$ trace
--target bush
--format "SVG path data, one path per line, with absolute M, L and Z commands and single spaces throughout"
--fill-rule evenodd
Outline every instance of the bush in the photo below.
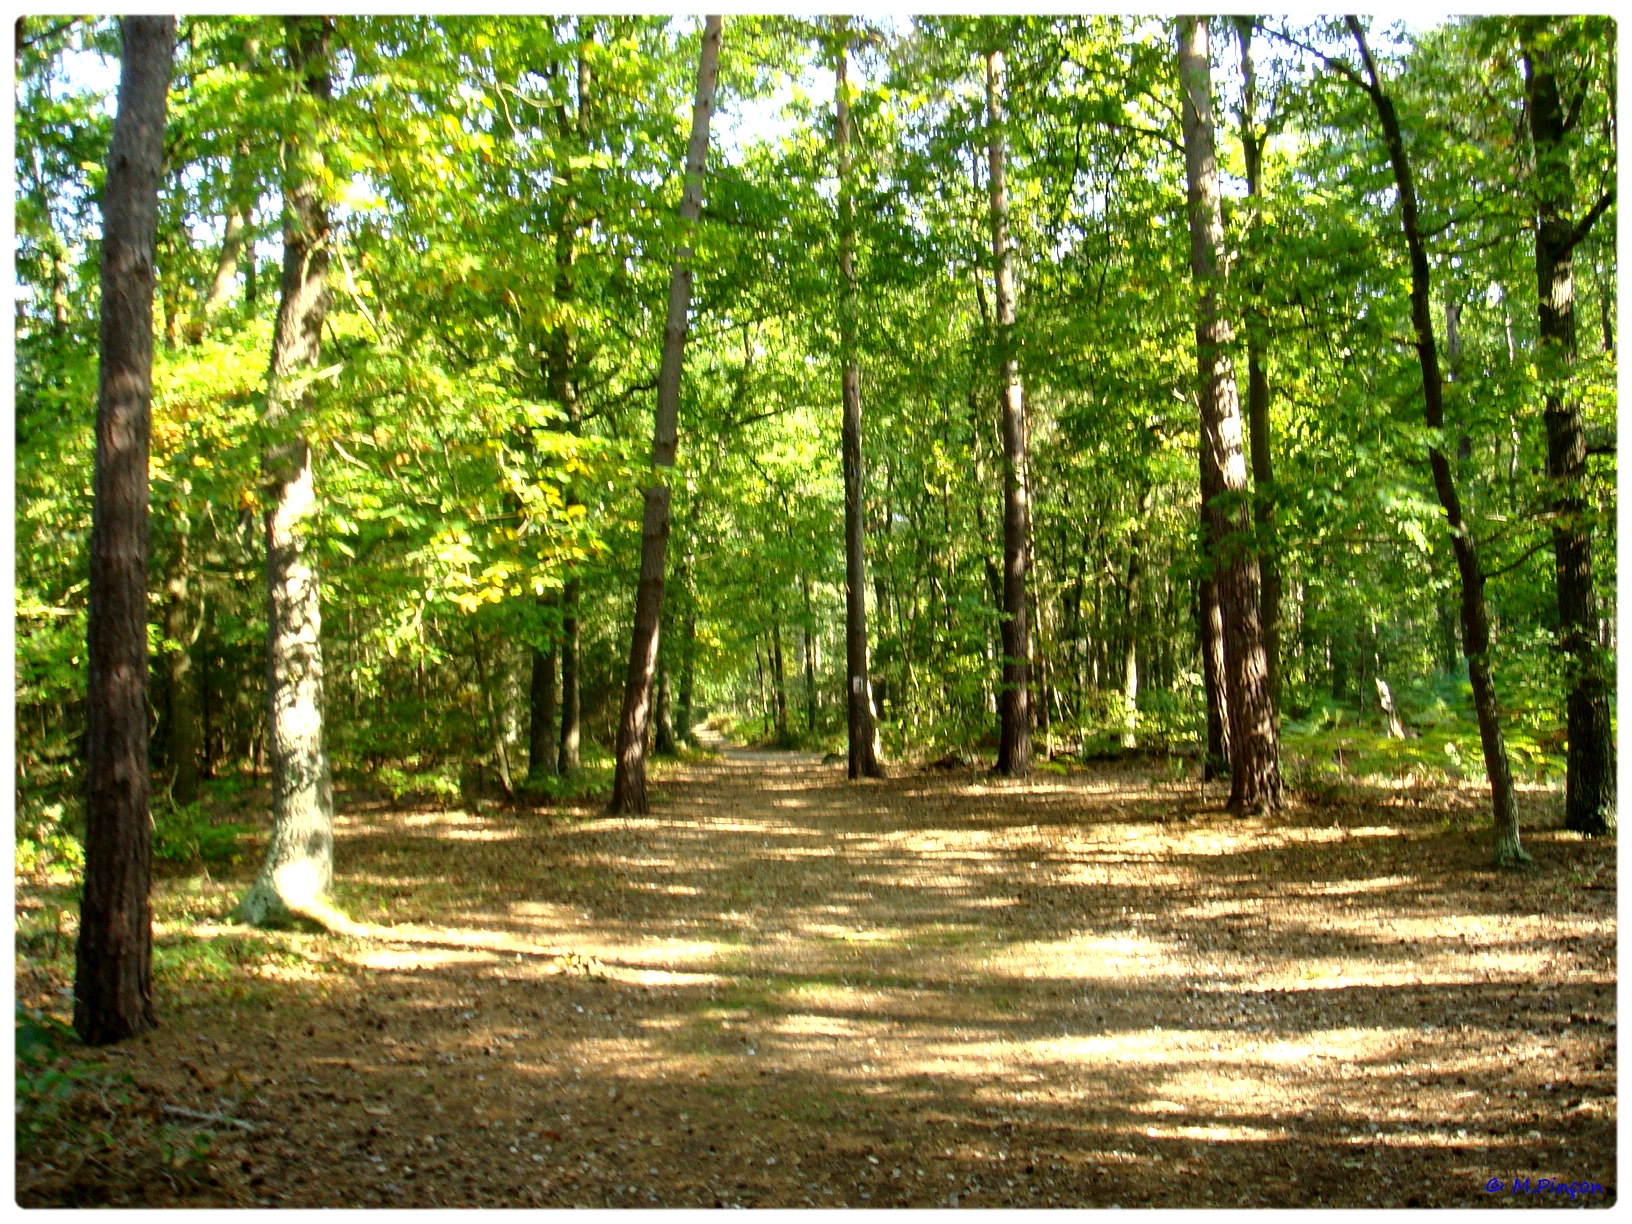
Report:
M 237 864 L 243 857 L 238 848 L 239 836 L 249 831 L 248 827 L 234 823 L 215 824 L 200 802 L 187 805 L 172 805 L 154 813 L 154 858 L 180 864 Z

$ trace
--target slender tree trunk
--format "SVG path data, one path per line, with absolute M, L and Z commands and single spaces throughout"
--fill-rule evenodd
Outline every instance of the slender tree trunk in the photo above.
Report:
M 817 668 L 815 656 L 815 631 L 809 578 L 802 578 L 801 583 L 805 616 L 802 628 L 803 634 L 803 654 L 807 732 L 814 734 L 817 722 Z
M 836 64 L 835 111 L 835 140 L 838 168 L 842 419 L 842 460 L 845 496 L 847 725 L 848 729 L 848 778 L 881 777 L 869 672 L 866 591 L 864 466 L 862 448 L 860 382 L 857 348 L 856 288 L 848 68 L 848 21 L 835 19 Z
M 1270 425 L 1270 394 L 1263 353 L 1267 316 L 1263 308 L 1263 276 L 1254 270 L 1249 286 L 1251 308 L 1246 329 L 1248 372 L 1248 436 L 1253 485 L 1253 515 L 1258 543 L 1257 555 L 1261 578 L 1261 629 L 1271 715 L 1277 718 L 1281 700 L 1282 583 L 1274 521 L 1275 494 Z M 1264 141 L 1256 126 L 1256 85 L 1251 52 L 1251 18 L 1235 18 L 1240 37 L 1243 92 L 1240 125 L 1249 198 L 1258 203 L 1263 199 L 1262 160 Z
M 617 738 L 616 769 L 610 807 L 613 812 L 633 814 L 648 812 L 645 760 L 663 595 L 665 557 L 670 526 L 670 492 L 665 476 L 675 463 L 679 398 L 692 283 L 690 235 L 700 214 L 703 178 L 715 92 L 722 23 L 720 16 L 707 16 L 702 40 L 680 215 L 683 237 L 672 269 L 662 362 L 659 375 L 652 458 L 655 477 L 645 496 L 642 555 L 627 676 Z
M 1191 259 L 1197 297 L 1196 335 L 1202 448 L 1213 455 L 1227 501 L 1217 507 L 1213 521 L 1227 530 L 1213 538 L 1214 575 L 1224 627 L 1225 703 L 1230 725 L 1231 812 L 1274 810 L 1281 803 L 1278 733 L 1268 686 L 1268 667 L 1261 632 L 1258 565 L 1248 541 L 1246 466 L 1242 446 L 1242 422 L 1234 374 L 1226 349 L 1233 332 L 1221 313 L 1217 298 L 1222 272 L 1223 231 L 1213 141 L 1209 43 L 1206 20 L 1181 16 L 1177 30 L 1191 241 Z
M 1210 782 L 1229 775 L 1231 750 L 1229 721 L 1227 716 L 1226 677 L 1223 619 L 1214 580 L 1208 576 L 1200 581 L 1198 592 L 1198 626 L 1202 658 L 1207 742 L 1203 762 L 1203 779 Z M 1206 498 L 1206 483 L 1204 479 L 1202 497 Z
M 165 652 L 164 670 L 169 709 L 167 752 L 172 772 L 171 797 L 177 805 L 185 806 L 194 802 L 198 794 L 198 746 L 199 738 L 198 705 L 192 666 L 191 645 L 196 634 L 189 622 L 189 590 L 190 580 L 187 532 L 179 512 L 174 550 L 165 583 L 164 636 L 174 646 Z
M 545 778 L 557 772 L 557 691 L 558 641 L 553 629 L 547 630 L 548 648 L 540 649 L 536 643 L 531 649 L 531 671 L 529 691 L 529 765 L 527 784 L 531 789 L 541 786 Z M 539 599 L 541 611 L 546 605 L 544 599 Z
M 1616 763 L 1609 708 L 1609 666 L 1597 642 L 1590 507 L 1583 491 L 1587 450 L 1579 402 L 1568 385 L 1577 355 L 1573 274 L 1574 250 L 1600 213 L 1597 209 L 1578 223 L 1564 111 L 1546 33 L 1549 18 L 1524 20 L 1522 41 L 1529 117 L 1536 167 L 1539 218 L 1535 247 L 1539 316 L 1539 367 L 1545 391 L 1544 419 L 1547 437 L 1547 474 L 1553 490 L 1553 540 L 1559 620 L 1559 646 L 1566 659 L 1566 722 L 1568 739 L 1565 823 L 1567 829 L 1594 836 L 1614 832 L 1617 820 Z
M 1445 514 L 1461 579 L 1463 647 L 1467 660 L 1493 806 L 1495 859 L 1499 865 L 1513 866 L 1529 860 L 1520 843 L 1516 801 L 1489 658 L 1490 631 L 1484 596 L 1484 579 L 1473 538 L 1464 521 L 1451 467 L 1440 447 L 1430 445 L 1429 454 L 1436 491 Z M 1427 425 L 1436 432 L 1444 427 L 1442 383 L 1432 321 L 1429 262 L 1419 226 L 1413 179 L 1393 102 L 1381 87 L 1380 77 L 1358 20 L 1350 16 L 1346 20 L 1359 48 L 1370 83 L 1359 82 L 1368 93 L 1382 127 L 1399 196 L 1403 229 L 1410 256 L 1412 317 L 1422 377 Z
M 786 744 L 789 734 L 787 708 L 786 681 L 779 620 L 773 621 L 771 642 L 773 661 L 773 672 L 775 703 L 776 731 L 779 744 Z
M 1140 498 L 1139 519 L 1129 536 L 1129 557 L 1123 608 L 1125 632 L 1123 679 L 1124 722 L 1121 743 L 1125 749 L 1137 747 L 1137 698 L 1139 689 L 1137 612 L 1138 608 L 1138 589 L 1143 563 L 1142 539 L 1144 534 L 1144 521 L 1151 501 L 1151 489 L 1147 487 Z
M 581 684 L 579 604 L 580 600 L 579 581 L 575 575 L 567 579 L 562 591 L 562 628 L 560 642 L 561 675 L 560 732 L 557 772 L 564 777 L 580 769 L 581 723 Z
M 654 752 L 662 756 L 674 756 L 677 750 L 675 731 L 672 718 L 672 680 L 668 657 L 671 647 L 660 645 L 657 691 L 656 718 Z
M 333 801 L 324 730 L 319 578 L 309 548 L 308 521 L 316 509 L 312 452 L 303 434 L 305 404 L 299 382 L 302 372 L 317 365 L 328 298 L 326 276 L 330 255 L 330 227 L 322 192 L 325 170 L 317 142 L 292 135 L 285 147 L 285 224 L 282 293 L 275 327 L 264 424 L 269 437 L 262 461 L 266 487 L 268 740 L 270 751 L 273 831 L 259 875 L 238 907 L 240 920 L 255 925 L 286 923 L 297 918 L 326 925 L 336 917 L 331 905 Z M 330 95 L 329 19 L 292 16 L 286 19 L 290 60 L 303 76 L 305 90 L 324 108 Z
M 147 701 L 146 609 L 153 298 L 157 199 L 175 28 L 171 17 L 122 18 L 121 79 L 102 202 L 104 223 L 101 275 L 100 353 L 87 640 L 88 650 L 85 868 L 74 986 L 74 1027 L 84 1042 L 96 1046 L 129 1038 L 157 1026 L 152 994 L 151 867 Z
M 681 622 L 680 673 L 678 687 L 678 737 L 688 744 L 693 744 L 695 740 L 693 729 L 696 722 L 693 703 L 693 692 L 695 661 L 695 608 L 689 597 L 686 602 Z
M 505 797 L 512 800 L 516 797 L 510 767 L 505 724 L 493 694 L 493 686 L 481 642 L 476 630 L 472 628 L 473 659 L 482 696 L 490 734 L 493 741 L 494 760 Z
M 986 52 L 989 214 L 995 279 L 996 332 L 1004 450 L 1005 511 L 1004 516 L 1003 682 L 1000 697 L 1000 734 L 996 771 L 1007 777 L 1023 777 L 1030 773 L 1032 712 L 1030 702 L 1031 641 L 1027 575 L 1027 542 L 1030 530 L 1026 433 L 1023 395 L 1014 347 L 1015 291 L 1012 257 L 1009 247 L 1003 123 L 1004 59 L 1000 49 Z

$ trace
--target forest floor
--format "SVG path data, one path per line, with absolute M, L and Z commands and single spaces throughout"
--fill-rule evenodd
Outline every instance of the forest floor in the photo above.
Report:
M 369 931 L 350 936 L 248 931 L 228 918 L 256 866 L 253 853 L 224 877 L 170 874 L 156 885 L 158 1030 L 119 1047 L 62 1054 L 63 1100 L 33 1119 L 15 1174 L 23 1205 L 350 1206 L 1342 1206 L 1557 1205 L 1570 1195 L 1510 1193 L 1513 1178 L 1599 1184 L 1573 1206 L 1616 1201 L 1616 847 L 1558 831 L 1557 792 L 1525 795 L 1528 871 L 1491 870 L 1481 790 L 1362 788 L 1264 820 L 1226 817 L 1217 792 L 1116 766 L 1010 783 L 964 769 L 854 784 L 813 755 L 727 749 L 720 759 L 662 765 L 649 818 L 611 818 L 595 807 L 408 809 L 353 794 L 337 824 L 337 898 Z M 65 1018 L 73 948 L 61 896 L 19 881 L 18 1002 Z

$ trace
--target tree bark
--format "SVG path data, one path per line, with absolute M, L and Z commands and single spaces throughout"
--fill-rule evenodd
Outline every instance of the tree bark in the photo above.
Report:
M 147 710 L 146 590 L 147 586 L 152 329 L 157 197 L 176 24 L 171 17 L 123 18 L 121 76 L 104 190 L 99 372 L 87 637 L 88 652 L 85 868 L 74 986 L 74 1028 L 88 1045 L 124 1040 L 157 1026 L 152 994 L 151 839 Z
M 577 576 L 570 576 L 565 583 L 562 594 L 562 626 L 560 642 L 561 682 L 560 715 L 560 735 L 556 773 L 564 777 L 580 769 L 581 725 L 580 629 L 579 614 L 580 592 Z
M 1580 407 L 1568 384 L 1578 355 L 1573 277 L 1574 249 L 1588 231 L 1578 222 L 1565 118 L 1546 30 L 1547 18 L 1524 20 L 1521 34 L 1529 116 L 1536 171 L 1538 220 L 1535 248 L 1538 306 L 1539 373 L 1545 389 L 1544 417 L 1547 439 L 1546 473 L 1552 488 L 1553 531 L 1560 648 L 1565 657 L 1567 750 L 1565 827 L 1593 837 L 1615 831 L 1617 820 L 1616 760 L 1610 719 L 1608 662 L 1597 643 L 1590 508 L 1583 490 L 1587 450 Z
M 1274 518 L 1275 495 L 1270 420 L 1270 393 L 1263 353 L 1267 316 L 1262 306 L 1263 276 L 1255 270 L 1249 284 L 1252 311 L 1245 330 L 1248 367 L 1248 436 L 1253 487 L 1253 515 L 1258 543 L 1257 555 L 1261 578 L 1260 604 L 1262 637 L 1272 715 L 1277 717 L 1281 702 L 1282 585 Z M 1237 17 L 1240 38 L 1243 91 L 1240 125 L 1249 200 L 1262 201 L 1262 160 L 1264 140 L 1256 125 L 1256 84 L 1251 52 L 1251 18 Z
M 312 451 L 303 434 L 305 398 L 300 376 L 317 365 L 328 296 L 326 277 L 330 254 L 330 226 L 322 191 L 324 160 L 315 142 L 292 135 L 284 147 L 285 234 L 281 297 L 275 325 L 264 424 L 270 438 L 263 453 L 268 602 L 267 629 L 268 738 L 270 753 L 273 831 L 259 875 L 238 907 L 239 920 L 258 925 L 287 923 L 299 919 L 329 926 L 335 917 L 331 902 L 333 800 L 324 729 L 319 577 L 308 544 L 309 520 L 316 509 Z M 330 95 L 329 39 L 332 27 L 328 18 L 286 18 L 288 54 L 316 108 L 325 109 Z
M 1015 295 L 1013 263 L 1009 243 L 1003 122 L 1004 58 L 1000 49 L 986 52 L 989 215 L 995 286 L 996 340 L 1004 456 L 1003 679 L 999 702 L 1000 732 L 996 772 L 1009 777 L 1023 777 L 1030 773 L 1032 712 L 1030 702 L 1031 652 L 1027 568 L 1030 521 L 1027 444 L 1023 394 L 1014 347 Z
M 531 670 L 529 692 L 529 765 L 526 785 L 536 788 L 557 771 L 557 701 L 556 678 L 558 659 L 558 646 L 552 634 L 548 650 L 541 650 L 536 644 L 531 651 Z
M 230 199 L 226 216 L 223 239 L 210 289 L 197 319 L 198 331 L 195 342 L 200 339 L 214 316 L 228 303 L 235 285 L 240 257 L 243 249 L 254 207 L 255 183 L 249 160 L 248 141 L 239 141 L 230 171 Z
M 779 621 L 772 621 L 771 651 L 773 660 L 773 682 L 775 702 L 776 733 L 779 745 L 787 743 L 789 733 L 787 709 L 786 679 Z
M 1234 372 L 1226 350 L 1234 335 L 1218 304 L 1218 290 L 1223 277 L 1223 229 L 1216 167 L 1210 84 L 1210 51 L 1206 19 L 1181 16 L 1178 25 L 1178 56 L 1181 87 L 1192 266 L 1197 298 L 1196 340 L 1202 449 L 1213 457 L 1223 493 L 1212 499 L 1212 561 L 1223 625 L 1225 674 L 1223 688 L 1228 719 L 1231 784 L 1228 809 L 1237 813 L 1274 810 L 1281 802 L 1278 732 L 1268 685 L 1268 665 L 1262 637 L 1257 560 L 1251 548 L 1246 509 L 1249 492 L 1242 443 L 1242 422 Z
M 1230 767 L 1230 731 L 1227 709 L 1223 619 L 1215 582 L 1206 576 L 1198 585 L 1198 626 L 1202 658 L 1207 742 L 1203 762 L 1203 781 L 1213 781 L 1229 775 Z M 1204 503 L 1208 499 L 1205 478 L 1202 485 Z M 1204 532 L 1207 513 L 1204 506 Z
M 1515 866 L 1529 859 L 1521 847 L 1515 793 L 1499 715 L 1497 695 L 1488 655 L 1490 636 L 1484 592 L 1484 580 L 1472 535 L 1465 524 L 1451 468 L 1441 447 L 1430 445 L 1429 456 L 1436 492 L 1446 517 L 1461 581 L 1463 645 L 1479 724 L 1484 761 L 1492 795 L 1494 855 L 1498 866 Z M 1379 74 L 1358 19 L 1351 16 L 1345 19 L 1360 49 L 1368 80 L 1355 82 L 1367 91 L 1382 127 L 1399 198 L 1403 230 L 1411 262 L 1411 311 L 1424 393 L 1426 422 L 1432 431 L 1444 428 L 1443 390 L 1432 320 L 1430 268 L 1420 228 L 1413 179 L 1393 102 L 1382 88 Z
M 665 556 L 670 528 L 670 494 L 666 472 L 674 466 L 677 443 L 677 420 L 692 278 L 690 236 L 700 214 L 704 170 L 709 137 L 709 121 L 714 106 L 722 21 L 718 15 L 706 17 L 702 39 L 680 217 L 683 236 L 672 270 L 654 426 L 653 481 L 645 495 L 641 565 L 626 682 L 616 747 L 616 768 L 610 808 L 615 813 L 638 814 L 650 811 L 646 785 L 646 740 L 652 712 L 651 704 L 663 594 Z
M 802 578 L 801 583 L 805 616 L 803 624 L 803 658 L 805 685 L 806 719 L 807 732 L 814 734 L 817 722 L 817 669 L 815 655 L 815 627 L 811 599 L 810 583 L 808 578 Z
M 860 382 L 857 354 L 856 282 L 848 72 L 848 20 L 835 18 L 835 140 L 838 176 L 842 424 L 841 448 L 845 496 L 847 727 L 848 731 L 847 776 L 851 779 L 884 775 L 878 758 L 869 669 L 866 594 L 864 462 L 862 448 Z
M 675 731 L 672 716 L 672 684 L 671 669 L 668 662 L 669 648 L 660 646 L 657 685 L 657 695 L 654 752 L 662 756 L 674 756 L 677 750 Z

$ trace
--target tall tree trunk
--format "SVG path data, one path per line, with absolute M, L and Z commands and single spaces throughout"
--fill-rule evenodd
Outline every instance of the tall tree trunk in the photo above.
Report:
M 1225 702 L 1230 728 L 1231 811 L 1241 813 L 1276 809 L 1281 802 L 1278 733 L 1268 686 L 1268 668 L 1261 631 L 1258 563 L 1250 547 L 1245 506 L 1248 490 L 1240 408 L 1233 369 L 1226 350 L 1234 334 L 1219 310 L 1218 291 L 1222 273 L 1223 232 L 1214 149 L 1208 30 L 1205 18 L 1181 17 L 1178 24 L 1178 55 L 1181 86 L 1192 265 L 1197 297 L 1196 338 L 1202 449 L 1213 456 L 1228 503 L 1218 506 L 1212 524 L 1226 529 L 1212 538 L 1215 583 L 1224 626 Z
M 1567 125 L 1546 28 L 1550 18 L 1526 19 L 1521 24 L 1529 118 L 1536 169 L 1538 215 L 1535 248 L 1539 317 L 1539 372 L 1545 389 L 1546 471 L 1551 484 L 1559 644 L 1566 661 L 1567 770 L 1565 828 L 1592 836 L 1613 832 L 1617 819 L 1616 761 L 1610 720 L 1608 663 L 1597 642 L 1590 508 L 1583 490 L 1587 451 L 1579 402 L 1568 386 L 1577 355 L 1573 270 L 1574 252 L 1612 196 L 1577 221 Z
M 687 598 L 681 621 L 680 673 L 678 687 L 677 717 L 678 721 L 677 733 L 680 739 L 689 744 L 695 743 L 693 728 L 696 722 L 693 703 L 693 692 L 695 665 L 695 608 L 692 600 Z
M 505 724 L 493 695 L 493 686 L 479 635 L 473 626 L 470 631 L 473 648 L 473 659 L 493 745 L 494 761 L 505 797 L 512 800 L 516 797 L 510 765 Z
M 531 670 L 529 690 L 529 765 L 526 785 L 531 789 L 541 786 L 545 778 L 557 771 L 557 693 L 558 639 L 551 626 L 545 632 L 548 638 L 548 649 L 542 649 L 535 643 L 531 649 Z M 542 597 L 539 601 L 541 610 L 546 606 Z
M 642 555 L 627 676 L 617 738 L 616 769 L 610 807 L 613 812 L 631 814 L 649 812 L 645 765 L 663 593 L 665 557 L 670 526 L 670 493 L 665 474 L 675 463 L 679 398 L 692 283 L 690 235 L 700 214 L 703 178 L 715 92 L 722 23 L 718 15 L 706 17 L 702 39 L 680 217 L 683 235 L 672 271 L 662 362 L 659 375 L 652 458 L 655 477 L 644 498 Z
M 1461 580 L 1463 648 L 1467 661 L 1493 804 L 1495 861 L 1502 866 L 1518 865 L 1530 858 L 1521 847 L 1515 795 L 1489 658 L 1490 631 L 1484 595 L 1484 580 L 1474 540 L 1464 521 L 1450 464 L 1439 446 L 1429 446 L 1429 456 L 1436 491 L 1446 517 Z M 1413 178 L 1393 103 L 1382 88 L 1379 74 L 1358 19 L 1345 18 L 1361 52 L 1368 81 L 1355 80 L 1369 95 L 1382 127 L 1400 202 L 1403 230 L 1410 256 L 1412 318 L 1424 392 L 1426 421 L 1431 431 L 1444 429 L 1443 392 L 1431 312 L 1430 268 L 1419 225 Z
M 1255 269 L 1249 285 L 1251 307 L 1245 332 L 1248 367 L 1248 437 L 1253 486 L 1253 515 L 1258 543 L 1257 555 L 1261 578 L 1261 629 L 1272 718 L 1278 716 L 1281 700 L 1282 583 L 1274 521 L 1275 494 L 1270 423 L 1270 394 L 1263 353 L 1267 315 L 1263 307 L 1263 278 Z M 1240 124 L 1249 199 L 1261 204 L 1263 139 L 1256 125 L 1256 84 L 1251 52 L 1251 18 L 1236 17 L 1240 40 L 1243 93 Z
M 881 777 L 869 672 L 866 595 L 864 463 L 862 449 L 860 383 L 857 350 L 856 284 L 848 67 L 849 20 L 840 18 L 834 20 L 836 51 L 835 80 L 835 140 L 838 174 L 842 423 L 842 461 L 845 492 L 847 729 L 848 733 L 848 778 Z
M 1144 534 L 1144 521 L 1153 495 L 1148 485 L 1140 497 L 1138 521 L 1129 535 L 1129 551 L 1123 613 L 1125 632 L 1123 683 L 1124 722 L 1121 743 L 1124 748 L 1131 749 L 1137 747 L 1137 698 L 1139 689 L 1137 612 L 1138 608 L 1138 587 L 1143 564 L 1143 551 L 1141 544 Z
M 331 906 L 333 805 L 329 761 L 324 741 L 319 579 L 309 547 L 307 522 L 316 509 L 312 453 L 303 433 L 305 408 L 299 376 L 317 364 L 328 299 L 326 276 L 330 255 L 330 225 L 321 190 L 326 174 L 317 141 L 295 134 L 285 144 L 285 231 L 281 298 L 275 327 L 264 422 L 269 439 L 263 454 L 268 601 L 267 630 L 268 736 L 270 752 L 273 830 L 259 875 L 238 907 L 239 920 L 255 925 L 283 923 L 299 918 L 327 926 L 336 916 Z M 288 55 L 317 106 L 325 109 L 330 95 L 329 18 L 291 17 L 286 20 Z
M 1229 775 L 1231 750 L 1229 720 L 1227 714 L 1226 674 L 1223 619 L 1216 584 L 1211 577 L 1204 577 L 1198 585 L 1198 626 L 1203 667 L 1204 696 L 1206 708 L 1206 749 L 1203 760 L 1203 780 L 1212 781 Z M 1204 503 L 1208 499 L 1206 479 L 1202 483 Z M 1204 534 L 1207 530 L 1205 523 L 1208 513 L 1204 506 Z
M 817 668 L 815 656 L 815 625 L 812 607 L 809 578 L 802 578 L 801 583 L 805 616 L 803 624 L 803 658 L 804 670 L 807 732 L 814 734 L 817 722 Z
M 74 986 L 74 1028 L 88 1045 L 108 1044 L 145 1032 L 157 1024 L 152 998 L 151 863 L 147 705 L 146 609 L 153 300 L 157 199 L 175 28 L 171 17 L 123 18 L 121 75 L 102 203 L 104 222 L 101 274 L 100 356 L 87 640 L 88 650 L 85 868 Z
M 773 621 L 771 643 L 775 704 L 776 732 L 779 744 L 786 744 L 789 734 L 787 711 L 786 680 L 779 621 Z
M 671 647 L 660 643 L 658 674 L 654 752 L 658 755 L 673 756 L 677 750 L 675 731 L 672 716 L 672 678 L 668 658 Z
M 175 545 L 165 583 L 166 599 L 163 626 L 165 639 L 173 645 L 165 652 L 164 671 L 169 710 L 167 733 L 167 753 L 172 772 L 170 795 L 177 805 L 185 806 L 197 800 L 199 727 L 197 694 L 192 667 L 192 645 L 197 632 L 190 623 L 189 610 L 190 573 L 186 527 L 178 511 Z
M 1003 681 L 1000 696 L 1000 734 L 996 771 L 1006 777 L 1023 777 L 1030 773 L 1032 712 L 1030 702 L 1031 651 L 1027 567 L 1030 520 L 1027 444 L 1023 394 L 1014 348 L 1015 298 L 1013 263 L 1009 245 L 1003 126 L 1004 57 L 1000 49 L 986 52 L 989 214 L 995 283 L 996 334 L 1004 452 L 1004 472 Z
M 579 582 L 576 576 L 570 576 L 565 583 L 562 594 L 562 627 L 560 641 L 561 681 L 560 716 L 560 734 L 557 763 L 557 773 L 564 777 L 580 769 L 581 725 L 580 630 L 579 611 L 580 595 Z

